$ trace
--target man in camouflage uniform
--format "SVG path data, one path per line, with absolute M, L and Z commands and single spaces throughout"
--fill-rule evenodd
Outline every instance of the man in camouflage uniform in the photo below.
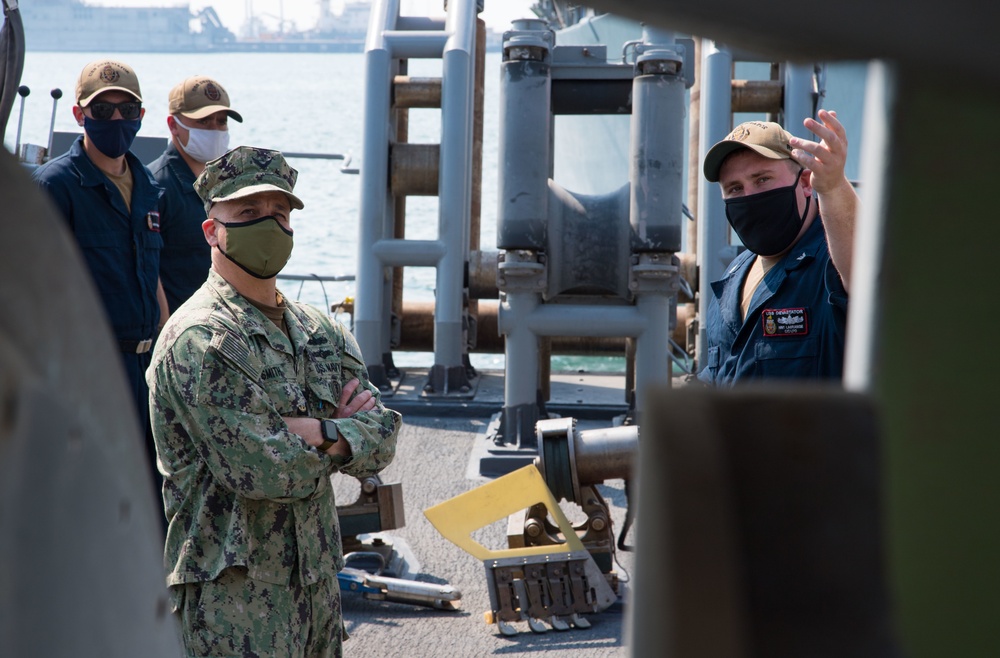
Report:
M 159 468 L 164 475 L 163 500 L 169 525 L 165 550 L 167 580 L 188 656 L 228 655 L 282 657 L 340 656 L 343 631 L 337 573 L 343 566 L 341 540 L 330 476 L 338 470 L 360 478 L 380 471 L 392 460 L 401 416 L 381 405 L 377 388 L 370 384 L 359 349 L 351 334 L 316 308 L 288 300 L 276 289 L 275 277 L 291 252 L 290 211 L 303 205 L 292 192 L 297 174 L 278 152 L 242 146 L 209 163 L 194 184 L 208 213 L 202 229 L 212 249 L 212 268 L 206 283 L 172 315 L 159 338 L 147 376 Z

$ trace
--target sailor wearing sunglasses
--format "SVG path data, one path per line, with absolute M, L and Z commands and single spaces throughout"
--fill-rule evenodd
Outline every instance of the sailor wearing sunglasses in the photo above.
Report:
M 103 58 L 87 64 L 79 74 L 73 116 L 84 131 L 66 154 L 54 158 L 34 171 L 33 178 L 57 206 L 75 237 L 102 300 L 134 397 L 134 412 L 138 418 L 145 435 L 150 467 L 158 495 L 160 478 L 155 466 L 155 454 L 149 429 L 148 394 L 144 373 L 150 362 L 150 351 L 166 301 L 159 283 L 161 241 L 158 202 L 162 189 L 141 162 L 129 151 L 144 114 L 138 78 L 132 68 L 121 62 Z M 68 280 L 65 285 L 79 285 Z

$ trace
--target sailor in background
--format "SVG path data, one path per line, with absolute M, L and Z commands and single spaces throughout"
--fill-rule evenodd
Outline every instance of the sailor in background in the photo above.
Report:
M 84 131 L 67 152 L 36 169 L 32 178 L 56 205 L 76 239 L 100 296 L 118 343 L 141 425 L 145 429 L 150 468 L 158 492 L 161 479 L 155 465 L 155 453 L 149 428 L 148 391 L 144 376 L 150 361 L 150 351 L 166 301 L 158 279 L 162 244 L 158 199 L 163 191 L 130 149 L 144 114 L 138 78 L 132 68 L 119 61 L 101 59 L 88 63 L 80 73 L 76 87 L 76 104 L 72 109 L 76 121 Z
M 742 381 L 775 378 L 839 379 L 842 375 L 854 229 L 859 204 L 857 194 L 844 173 L 847 150 L 846 134 L 834 111 L 819 110 L 818 121 L 808 117 L 803 125 L 821 139 L 818 143 L 794 137 L 776 123 L 752 121 L 741 124 L 707 152 L 703 166 L 707 181 L 720 183 L 728 221 L 746 247 L 707 294 L 712 295 L 706 320 L 707 338 L 706 363 L 698 376 L 704 382 L 727 387 Z
M 285 298 L 276 287 L 276 276 L 290 257 L 293 244 L 290 213 L 304 205 L 292 192 L 298 174 L 277 151 L 242 146 L 209 163 L 195 183 L 208 217 L 202 226 L 211 249 L 212 266 L 205 283 L 171 315 L 158 340 L 148 375 L 156 448 L 164 477 L 163 498 L 169 524 L 164 559 L 174 610 L 179 619 L 188 656 L 341 656 L 343 631 L 337 572 L 344 567 L 340 530 L 330 476 L 338 470 L 360 478 L 380 472 L 393 459 L 401 417 L 381 404 L 378 389 L 369 382 L 359 347 L 350 332 L 319 309 Z
M 205 163 L 222 156 L 229 150 L 229 118 L 242 123 L 242 116 L 231 108 L 229 95 L 221 84 L 205 75 L 191 76 L 176 85 L 169 93 L 167 124 L 171 139 L 164 153 L 148 166 L 153 176 L 164 189 L 159 205 L 162 227 L 163 250 L 161 256 L 160 275 L 171 314 L 205 282 L 211 264 L 210 248 L 204 237 L 202 225 L 206 217 L 202 202 L 192 185 L 205 168 Z

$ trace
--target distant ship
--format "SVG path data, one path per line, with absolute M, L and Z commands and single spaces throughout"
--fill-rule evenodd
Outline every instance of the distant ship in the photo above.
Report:
M 369 2 L 346 2 L 341 13 L 333 14 L 329 0 L 320 0 L 320 16 L 315 28 L 308 30 L 286 30 L 282 23 L 277 31 L 266 31 L 258 17 L 249 16 L 242 36 L 238 37 L 222 23 L 212 6 L 193 12 L 189 4 L 169 6 L 127 7 L 87 5 L 83 0 L 33 0 L 19 4 L 24 26 L 26 49 L 30 51 L 92 51 L 97 43 L 104 52 L 228 52 L 232 51 L 359 52 L 363 50 L 370 9 Z
M 318 0 L 320 11 L 316 26 L 307 30 L 288 30 L 284 21 L 279 19 L 278 31 L 267 30 L 258 16 L 250 16 L 245 24 L 241 38 L 217 44 L 217 49 L 227 51 L 296 52 L 363 52 L 371 8 L 369 1 L 347 1 L 339 14 L 332 12 L 330 0 Z
M 223 26 L 214 9 L 208 7 L 196 13 L 192 12 L 189 5 L 154 7 L 117 7 L 88 5 L 80 0 L 33 0 L 20 3 L 19 7 L 24 26 L 26 49 L 30 51 L 90 51 L 99 45 L 101 50 L 109 52 L 185 52 L 210 50 L 216 42 L 235 40 L 235 36 Z M 192 23 L 202 25 L 200 30 L 192 30 Z

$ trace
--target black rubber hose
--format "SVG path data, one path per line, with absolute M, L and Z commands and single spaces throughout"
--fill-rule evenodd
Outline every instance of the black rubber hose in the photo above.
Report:
M 634 550 L 634 546 L 625 544 L 625 539 L 632 525 L 634 518 L 633 502 L 631 494 L 632 485 L 630 480 L 625 480 L 624 485 L 626 500 L 626 514 L 619 536 L 617 544 L 618 549 L 624 551 L 629 552 Z
M 19 9 L 10 10 L 4 0 L 4 24 L 0 32 L 0 86 L 0 142 L 4 141 L 7 126 L 17 95 L 23 70 L 25 46 L 23 25 Z

